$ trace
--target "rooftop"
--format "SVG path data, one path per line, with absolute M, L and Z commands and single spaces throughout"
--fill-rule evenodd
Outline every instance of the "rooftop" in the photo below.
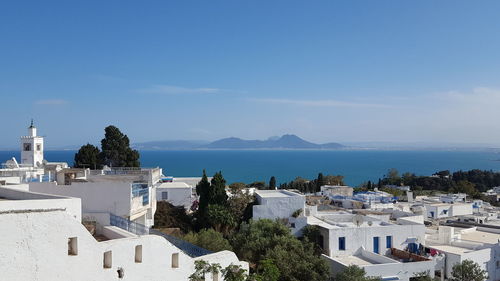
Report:
M 159 185 L 158 188 L 190 188 L 192 187 L 184 182 L 164 182 Z
M 461 240 L 463 240 L 481 243 L 495 244 L 499 242 L 500 240 L 500 234 L 482 231 L 473 230 L 475 231 L 471 231 L 463 232 L 461 234 Z
M 263 198 L 273 198 L 286 197 L 303 196 L 299 194 L 294 192 L 283 190 L 258 190 L 254 192 L 259 196 Z

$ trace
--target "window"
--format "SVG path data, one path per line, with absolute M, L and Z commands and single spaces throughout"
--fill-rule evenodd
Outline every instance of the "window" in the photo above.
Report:
M 39 151 L 41 151 L 41 144 L 37 144 L 36 146 L 36 150 Z
M 162 192 L 162 200 L 168 200 L 168 192 Z
M 31 144 L 29 143 L 24 143 L 23 146 L 23 150 L 26 151 L 31 151 Z
M 379 246 L 379 237 L 373 237 L 373 249 L 374 253 L 380 254 L 378 253 L 380 253 Z
M 174 253 L 173 255 L 172 253 L 172 268 L 178 268 L 179 266 L 179 255 L 178 253 Z
M 72 237 L 68 239 L 68 255 L 70 255 L 74 256 L 78 254 L 77 239 L 77 237 Z
M 112 251 L 108 251 L 104 253 L 103 264 L 103 268 L 111 268 L 112 266 Z
M 139 245 L 135 246 L 135 262 L 138 263 L 142 263 L 142 245 Z
M 339 237 L 339 250 L 343 251 L 346 249 L 345 245 L 346 247 L 345 242 L 345 237 Z
M 392 236 L 386 236 L 386 248 L 392 248 Z

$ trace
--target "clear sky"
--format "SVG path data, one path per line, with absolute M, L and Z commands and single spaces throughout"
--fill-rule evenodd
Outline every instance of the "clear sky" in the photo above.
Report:
M 187 139 L 208 140 L 231 136 L 253 139 L 292 133 L 311 141 L 322 142 L 332 141 L 345 142 L 362 141 L 500 143 L 500 1 L 358 1 L 354 0 L 336 1 L 251 0 L 205 1 L 65 1 L 1 1 L 0 6 L 0 88 L 2 117 L 0 147 L 17 146 L 19 135 L 24 134 L 32 117 L 50 145 L 97 143 L 102 137 L 104 127 L 109 124 L 117 125 L 134 141 Z

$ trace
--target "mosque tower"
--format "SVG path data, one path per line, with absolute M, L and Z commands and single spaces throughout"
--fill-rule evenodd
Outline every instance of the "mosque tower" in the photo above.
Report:
M 44 143 L 43 137 L 37 135 L 37 130 L 33 123 L 33 120 L 31 120 L 31 124 L 28 128 L 28 136 L 21 136 L 20 141 L 21 139 L 21 164 L 26 166 L 41 167 L 44 159 L 43 147 Z

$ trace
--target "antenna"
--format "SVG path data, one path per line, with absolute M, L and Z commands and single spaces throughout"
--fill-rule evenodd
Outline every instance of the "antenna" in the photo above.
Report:
M 364 218 L 362 215 L 358 214 L 356 214 L 353 218 L 353 223 L 357 226 L 359 227 L 360 226 L 363 224 Z

